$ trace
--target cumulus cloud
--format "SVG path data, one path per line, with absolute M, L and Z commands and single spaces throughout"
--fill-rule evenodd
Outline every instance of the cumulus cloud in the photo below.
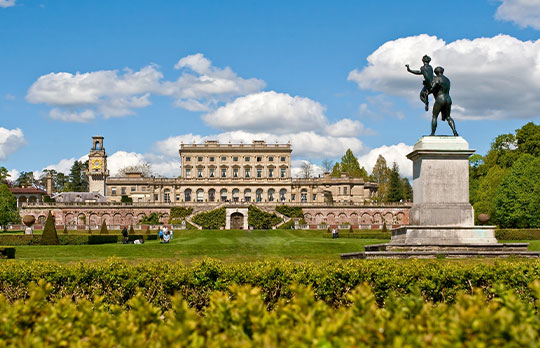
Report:
M 126 68 L 122 71 L 114 70 L 105 70 L 74 74 L 67 72 L 49 73 L 38 78 L 29 89 L 26 97 L 27 101 L 36 104 L 46 104 L 54 108 L 50 112 L 51 118 L 64 121 L 79 122 L 87 122 L 94 118 L 89 115 L 101 114 L 106 117 L 119 117 L 134 114 L 136 109 L 151 106 L 150 95 L 166 95 L 174 99 L 177 106 L 194 111 L 207 111 L 218 106 L 219 102 L 226 102 L 235 97 L 259 91 L 265 85 L 262 80 L 240 78 L 228 67 L 221 69 L 213 66 L 201 53 L 181 58 L 174 68 L 182 70 L 181 76 L 175 81 L 163 81 L 164 77 L 156 65 L 148 65 L 137 71 Z
M 58 163 L 49 165 L 45 167 L 40 171 L 34 171 L 35 175 L 37 173 L 41 173 L 45 170 L 55 170 L 58 172 L 66 174 L 66 175 L 70 173 L 71 168 L 76 160 L 80 162 L 84 162 L 88 159 L 88 155 L 83 155 L 77 159 L 73 157 L 68 159 L 61 159 Z M 41 175 L 37 175 L 38 178 Z
M 0 127 L 0 160 L 6 160 L 9 155 L 13 153 L 26 144 L 26 139 L 25 141 L 24 135 L 21 129 L 17 128 L 12 130 Z
M 317 102 L 307 98 L 297 96 L 293 97 L 288 94 L 269 91 L 252 94 L 238 98 L 232 102 L 219 108 L 213 112 L 202 116 L 203 120 L 208 124 L 216 128 L 225 130 L 240 129 L 251 131 L 271 131 L 275 133 L 281 133 L 304 130 L 314 130 L 326 127 L 327 120 L 324 114 L 325 108 Z
M 305 163 L 310 165 L 312 170 L 311 175 L 311 177 L 316 177 L 325 175 L 324 174 L 324 169 L 320 166 L 309 161 L 305 160 L 292 160 L 291 163 L 291 176 L 294 177 L 298 178 L 303 176 L 303 172 L 302 167 Z
M 254 133 L 243 131 L 232 131 L 206 136 L 188 134 L 171 137 L 162 141 L 157 142 L 155 146 L 157 152 L 162 153 L 170 158 L 177 157 L 181 142 L 186 144 L 193 143 L 201 143 L 207 140 L 216 140 L 224 144 L 229 142 L 234 143 L 239 143 L 243 142 L 249 144 L 254 140 L 264 140 L 269 144 L 291 142 L 294 158 L 301 158 L 318 159 L 340 157 L 350 148 L 353 152 L 358 153 L 362 152 L 364 148 L 362 143 L 358 138 L 354 137 L 321 135 L 313 132 L 303 132 L 284 134 L 276 134 L 260 132 Z
M 536 29 L 540 29 L 540 0 L 501 0 L 501 4 L 496 11 L 495 18 L 501 20 L 513 22 L 522 28 L 529 27 Z
M 358 136 L 367 133 L 369 134 L 373 132 L 368 129 L 364 129 L 364 126 L 360 121 L 348 119 L 349 118 L 344 118 L 337 122 L 328 126 L 327 129 L 327 133 L 332 136 L 336 136 L 351 137 Z
M 379 155 L 382 155 L 386 160 L 388 167 L 392 167 L 393 161 L 398 164 L 401 176 L 412 178 L 412 161 L 406 158 L 406 155 L 411 152 L 413 147 L 402 143 L 388 146 L 387 145 L 372 149 L 367 153 L 357 158 L 359 162 L 370 174 L 374 166 Z
M 5 8 L 15 6 L 16 0 L 0 0 L 0 8 Z
M 348 79 L 357 83 L 360 88 L 378 91 L 388 95 L 405 97 L 420 108 L 422 106 L 418 96 L 421 86 L 422 77 L 407 73 L 404 64 L 410 64 L 411 68 L 418 69 L 421 65 L 421 58 L 425 53 L 431 56 L 433 66 L 443 66 L 452 83 L 451 95 L 453 100 L 453 114 L 458 118 L 480 119 L 485 118 L 525 118 L 536 117 L 540 102 L 538 96 L 540 92 L 540 41 L 523 41 L 507 35 L 499 35 L 490 38 L 464 39 L 448 43 L 437 37 L 423 34 L 386 42 L 367 58 L 367 66 L 350 72 Z

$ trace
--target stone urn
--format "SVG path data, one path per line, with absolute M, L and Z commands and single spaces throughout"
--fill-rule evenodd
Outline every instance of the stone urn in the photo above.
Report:
M 30 215 L 25 215 L 22 220 L 23 224 L 26 226 L 27 226 L 25 230 L 25 234 L 33 234 L 32 226 L 33 226 L 36 220 L 34 216 Z
M 489 221 L 490 220 L 490 216 L 488 214 L 482 213 L 483 214 L 479 214 L 477 218 L 479 223 L 482 225 L 486 225 Z

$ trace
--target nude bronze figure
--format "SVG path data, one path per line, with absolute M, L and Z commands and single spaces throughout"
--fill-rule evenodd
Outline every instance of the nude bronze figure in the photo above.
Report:
M 434 76 L 433 73 L 433 69 L 430 64 L 431 58 L 426 55 L 422 58 L 423 66 L 418 70 L 411 70 L 408 63 L 406 65 L 408 73 L 409 72 L 416 75 L 423 75 L 424 79 L 423 83 L 423 87 L 420 93 L 420 99 L 425 105 L 425 110 L 428 111 L 429 109 L 429 101 L 428 97 L 430 93 L 431 89 L 432 81 Z

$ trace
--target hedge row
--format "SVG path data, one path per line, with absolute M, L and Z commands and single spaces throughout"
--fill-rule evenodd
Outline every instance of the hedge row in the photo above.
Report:
M 372 260 L 324 263 L 315 265 L 307 263 L 297 264 L 285 261 L 244 263 L 226 265 L 209 259 L 189 266 L 179 264 L 156 262 L 130 264 L 116 260 L 97 263 L 61 264 L 53 262 L 42 262 L 24 263 L 13 261 L 3 261 L 0 270 L 0 292 L 11 301 L 26 297 L 31 283 L 44 279 L 52 284 L 53 292 L 48 298 L 52 300 L 65 296 L 81 299 L 100 295 L 108 304 L 125 305 L 141 288 L 149 301 L 163 309 L 169 308 L 171 304 L 169 296 L 179 293 L 188 301 L 189 305 L 199 310 L 206 307 L 212 292 L 226 290 L 234 284 L 247 285 L 261 288 L 263 300 L 271 308 L 278 300 L 291 298 L 291 285 L 295 283 L 313 288 L 316 298 L 336 307 L 349 303 L 347 296 L 355 288 L 364 283 L 370 286 L 379 304 L 384 303 L 390 294 L 406 294 L 412 291 L 411 285 L 416 287 L 426 300 L 437 302 L 454 302 L 459 291 L 470 292 L 478 288 L 488 296 L 492 296 L 497 283 L 513 289 L 520 298 L 527 301 L 533 301 L 535 295 L 527 285 L 540 277 L 540 260 L 491 261 L 487 263 L 464 261 L 443 262 L 435 260 L 413 260 L 405 262 L 398 260 Z
M 15 258 L 15 253 L 16 249 L 14 247 L 4 246 L 0 246 L 0 259 L 7 258 L 7 259 L 11 259 Z
M 72 235 L 60 234 L 58 237 L 60 245 L 74 245 L 97 244 L 117 243 L 119 236 L 117 235 L 91 235 L 87 234 L 81 235 Z M 35 245 L 40 245 L 41 243 L 42 235 L 0 235 L 0 244 L 10 246 Z
M 540 341 L 540 320 L 537 314 L 540 303 L 540 282 L 534 282 L 530 288 L 534 301 L 530 302 L 519 299 L 519 294 L 496 285 L 493 295 L 497 300 L 489 300 L 481 291 L 475 291 L 472 295 L 459 293 L 454 304 L 435 304 L 424 301 L 419 288 L 414 287 L 408 295 L 388 296 L 383 308 L 379 307 L 372 289 L 366 285 L 358 286 L 347 295 L 348 305 L 337 308 L 317 299 L 312 289 L 295 285 L 291 291 L 291 300 L 281 299 L 270 312 L 263 300 L 265 291 L 258 288 L 233 286 L 226 292 L 217 292 L 212 295 L 202 316 L 189 306 L 190 300 L 180 295 L 166 298 L 172 307 L 164 313 L 139 293 L 128 301 L 126 310 L 105 304 L 103 297 L 74 301 L 68 296 L 53 304 L 46 300 L 55 293 L 53 287 L 43 284 L 30 290 L 27 299 L 12 303 L 0 295 L 0 346 L 27 347 L 223 347 L 536 347 Z
M 495 235 L 498 240 L 540 240 L 540 229 L 499 229 L 495 231 Z
M 391 237 L 391 232 L 354 232 L 352 233 L 343 231 L 339 231 L 338 235 L 340 239 L 341 238 L 347 238 L 370 239 L 390 239 Z M 324 233 L 322 238 L 332 238 L 332 233 Z

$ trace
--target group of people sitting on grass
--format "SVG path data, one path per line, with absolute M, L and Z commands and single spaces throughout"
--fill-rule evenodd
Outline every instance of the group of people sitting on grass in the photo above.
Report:
M 129 241 L 128 232 L 128 230 L 126 226 L 124 226 L 121 232 L 122 236 L 122 244 L 144 244 L 144 239 L 136 239 L 132 241 Z
M 173 231 L 172 226 L 169 230 L 166 226 L 160 226 L 158 234 L 159 236 L 160 243 L 169 243 L 173 238 Z

